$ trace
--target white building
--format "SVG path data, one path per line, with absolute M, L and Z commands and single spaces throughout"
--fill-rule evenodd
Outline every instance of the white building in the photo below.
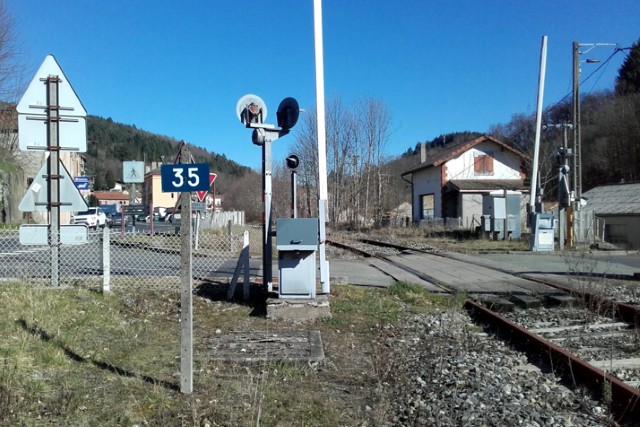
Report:
M 517 191 L 528 194 L 528 188 L 524 186 L 525 166 L 528 156 L 524 153 L 488 135 L 483 135 L 476 138 L 456 144 L 427 149 L 424 144 L 421 148 L 421 163 L 402 174 L 402 178 L 409 177 L 412 184 L 412 218 L 414 223 L 437 218 L 456 218 L 461 220 L 463 226 L 471 228 L 480 225 L 480 218 L 482 214 L 482 196 L 493 191 L 502 190 Z M 526 197 L 523 197 L 523 210 L 526 205 Z

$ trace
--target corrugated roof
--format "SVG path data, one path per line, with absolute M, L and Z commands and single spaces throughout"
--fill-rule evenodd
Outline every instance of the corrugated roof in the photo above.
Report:
M 640 183 L 634 183 L 632 184 L 623 184 L 600 186 L 583 193 L 583 198 L 587 200 L 585 210 L 593 211 L 597 214 L 623 215 L 634 214 L 640 214 Z

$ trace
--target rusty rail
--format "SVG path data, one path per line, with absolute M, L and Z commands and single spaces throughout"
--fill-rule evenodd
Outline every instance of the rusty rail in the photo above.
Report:
M 502 338 L 508 339 L 515 345 L 523 349 L 531 356 L 541 358 L 542 362 L 550 361 L 556 374 L 560 375 L 564 380 L 588 387 L 594 397 L 601 400 L 605 397 L 605 390 L 610 389 L 611 411 L 617 422 L 624 424 L 632 424 L 640 419 L 640 390 L 630 386 L 613 376 L 590 364 L 560 347 L 528 331 L 524 328 L 472 300 L 465 302 L 465 307 L 473 317 L 486 323 Z
M 640 307 L 625 303 L 614 301 L 592 293 L 575 289 L 552 281 L 545 280 L 527 275 L 521 275 L 520 277 L 550 286 L 574 296 L 583 301 L 589 307 L 597 307 L 615 314 L 624 322 L 640 327 Z

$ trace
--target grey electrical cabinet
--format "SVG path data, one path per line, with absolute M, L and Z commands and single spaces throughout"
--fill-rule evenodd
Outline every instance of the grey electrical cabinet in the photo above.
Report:
M 316 298 L 316 252 L 319 241 L 319 229 L 318 218 L 278 218 L 276 222 L 276 244 L 278 252 L 279 284 L 279 296 L 285 298 Z
M 531 247 L 532 251 L 554 251 L 554 217 L 552 214 L 538 213 L 531 213 L 531 226 L 532 234 Z

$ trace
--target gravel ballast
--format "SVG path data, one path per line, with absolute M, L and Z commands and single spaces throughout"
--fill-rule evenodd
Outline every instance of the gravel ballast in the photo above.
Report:
M 402 426 L 598 426 L 613 425 L 605 408 L 580 392 L 566 389 L 553 374 L 545 374 L 529 363 L 525 355 L 513 350 L 505 343 L 481 331 L 463 309 L 451 309 L 434 314 L 416 316 L 400 326 L 386 326 L 377 343 L 384 349 L 376 359 L 377 368 L 383 377 L 383 389 L 392 394 L 392 408 L 391 425 Z

